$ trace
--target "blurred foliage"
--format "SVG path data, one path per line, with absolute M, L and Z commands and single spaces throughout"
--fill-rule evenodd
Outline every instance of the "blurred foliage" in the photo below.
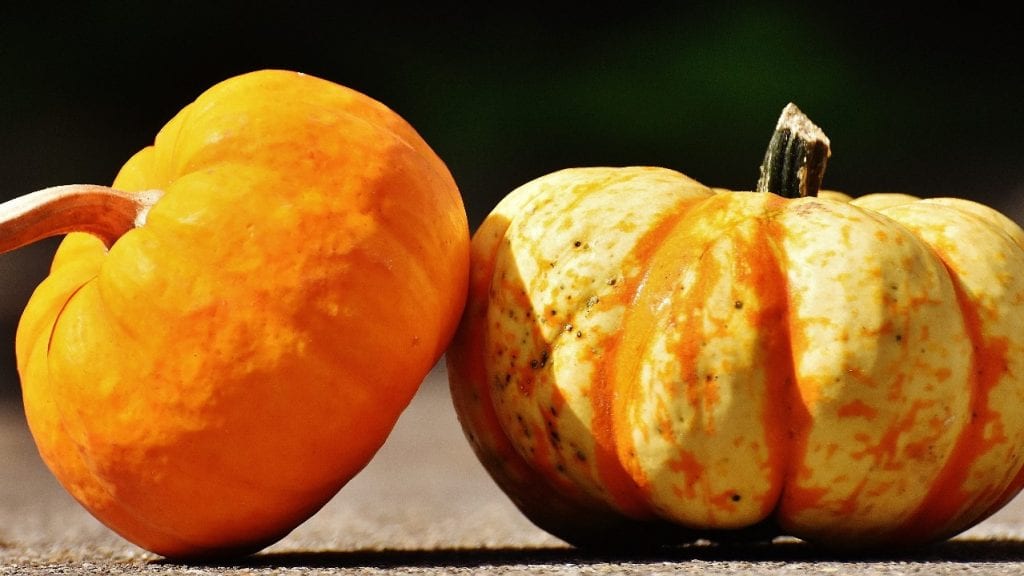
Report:
M 772 2 L 545 5 L 542 9 L 520 4 L 405 8 L 313 2 L 177 2 L 141 3 L 101 1 L 60 5 L 5 3 L 0 11 L 0 200 L 56 183 L 108 183 L 132 152 L 148 144 L 165 121 L 206 87 L 237 73 L 269 67 L 296 69 L 350 86 L 384 102 L 408 119 L 447 162 L 462 189 L 473 228 L 510 189 L 545 173 L 568 166 L 645 164 L 672 167 L 711 185 L 742 189 L 754 186 L 763 151 L 780 110 L 794 101 L 830 135 L 834 151 L 824 185 L 856 194 L 893 189 L 926 196 L 951 195 L 980 199 L 1021 220 L 1024 189 L 1024 83 L 1018 39 L 1022 16 L 957 6 L 920 12 L 893 5 L 882 8 Z M 42 267 L 25 274 L 24 286 L 1 293 L 0 319 L 15 317 Z

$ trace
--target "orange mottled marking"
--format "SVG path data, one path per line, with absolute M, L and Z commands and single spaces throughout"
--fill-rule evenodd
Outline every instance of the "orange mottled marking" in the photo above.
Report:
M 839 418 L 863 418 L 868 420 L 872 420 L 876 418 L 878 414 L 878 410 L 859 399 L 857 399 L 840 406 L 837 410 Z
M 697 486 L 701 483 L 706 480 L 706 468 L 698 457 L 690 451 L 683 449 L 679 449 L 676 459 L 670 461 L 670 468 L 674 471 L 682 474 L 684 478 L 684 484 L 677 489 L 680 496 L 687 499 L 691 499 L 695 497 L 697 493 Z
M 786 295 L 782 272 L 767 232 L 767 217 L 778 197 L 736 194 L 716 196 L 695 208 L 677 227 L 650 263 L 643 289 L 627 316 L 625 333 L 631 349 L 649 355 L 643 369 L 655 375 L 644 380 L 651 388 L 625 387 L 618 390 L 617 405 L 648 406 L 624 414 L 618 425 L 621 458 L 636 482 L 663 513 L 684 522 L 715 527 L 750 524 L 770 515 L 781 489 L 787 456 L 788 418 L 785 405 L 773 400 L 793 383 L 788 334 L 782 321 L 786 316 Z M 656 429 L 661 438 L 648 443 L 631 436 L 644 419 L 663 414 Z M 743 477 L 736 479 L 744 494 L 738 494 L 729 475 L 737 475 L 735 458 L 743 459 Z M 620 365 L 621 374 L 636 375 L 638 362 Z M 712 502 L 722 498 L 730 504 L 723 509 Z M 686 462 L 700 464 L 702 471 L 684 466 Z M 739 345 L 734 338 L 738 331 L 746 335 Z M 679 461 L 674 448 L 684 451 L 686 457 Z M 737 448 L 731 456 L 728 446 Z
M 594 411 L 592 428 L 597 447 L 596 459 L 600 477 L 621 511 L 633 517 L 647 517 L 653 514 L 637 480 L 627 469 L 628 465 L 619 456 L 619 446 L 631 444 L 630 430 L 616 429 L 614 414 L 619 403 L 626 402 L 636 379 L 636 372 L 640 359 L 638 351 L 643 349 L 646 334 L 624 330 L 605 341 L 603 348 L 604 353 L 592 391 L 591 399 Z M 682 204 L 676 212 L 665 218 L 639 241 L 633 251 L 637 262 L 648 262 L 652 254 L 698 201 L 697 199 Z M 649 278 L 645 274 L 629 283 L 620 294 L 629 304 L 635 300 L 638 290 Z M 633 308 L 633 313 L 644 313 L 649 311 L 641 306 Z M 671 428 L 666 424 L 663 429 L 667 431 Z
M 899 470 L 903 468 L 905 463 L 901 449 L 901 441 L 905 434 L 918 426 L 918 415 L 921 410 L 934 406 L 934 402 L 926 401 L 914 401 L 908 411 L 887 428 L 879 440 L 872 445 L 865 446 L 862 450 L 851 452 L 853 459 L 859 459 L 869 456 L 873 458 L 876 465 L 885 470 Z M 857 434 L 854 438 L 861 442 L 870 441 L 870 437 Z
M 966 295 L 959 283 L 955 282 L 958 303 L 964 317 L 969 335 L 974 347 L 973 367 L 969 384 L 973 393 L 970 400 L 971 419 L 959 438 L 953 452 L 919 509 L 905 525 L 906 533 L 915 534 L 926 533 L 933 534 L 957 530 L 951 524 L 968 525 L 974 522 L 973 518 L 957 518 L 960 514 L 974 502 L 992 499 L 991 490 L 973 492 L 963 489 L 972 464 L 993 447 L 1006 441 L 1000 422 L 1000 413 L 989 404 L 989 395 L 1007 369 L 1007 339 L 987 337 L 984 332 L 980 306 Z

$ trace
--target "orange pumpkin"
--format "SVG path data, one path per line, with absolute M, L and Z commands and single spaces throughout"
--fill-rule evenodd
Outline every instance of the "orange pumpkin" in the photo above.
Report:
M 58 248 L 50 274 L 30 298 L 17 332 L 17 356 L 29 424 L 44 461 L 70 493 L 100 520 L 132 542 L 164 556 L 190 557 L 253 552 L 279 539 L 320 508 L 371 459 L 450 339 L 465 301 L 470 233 L 460 194 L 445 165 L 406 121 L 377 101 L 333 82 L 289 71 L 265 70 L 234 77 L 214 86 L 174 117 L 158 134 L 154 145 L 141 150 L 124 165 L 112 186 L 120 192 L 75 186 L 36 193 L 7 205 L 6 247 L 71 228 L 96 234 L 70 233 Z
M 641 546 L 677 543 L 696 538 L 729 539 L 791 535 L 832 548 L 861 548 L 918 544 L 951 537 L 985 518 L 1005 504 L 1024 485 L 1024 335 L 1024 231 L 996 210 L 962 199 L 915 200 L 888 194 L 851 200 L 835 191 L 790 199 L 769 191 L 741 192 L 712 189 L 668 168 L 569 168 L 537 179 L 513 191 L 499 203 L 473 236 L 470 293 L 462 323 L 447 357 L 453 400 L 466 435 L 493 478 L 535 524 L 576 545 Z M 805 146 L 792 149 L 788 181 L 806 185 Z

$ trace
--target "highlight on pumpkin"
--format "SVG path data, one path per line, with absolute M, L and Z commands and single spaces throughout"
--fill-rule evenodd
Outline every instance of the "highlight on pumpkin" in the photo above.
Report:
M 816 195 L 829 151 L 825 135 L 803 121 L 780 122 L 762 168 L 759 193 L 711 188 L 674 170 L 656 167 L 566 168 L 525 183 L 500 201 L 472 238 L 473 271 L 465 315 L 447 356 L 451 394 L 467 439 L 496 482 L 535 524 L 571 544 L 588 547 L 645 548 L 697 540 L 765 540 L 777 535 L 795 536 L 825 548 L 857 550 L 918 545 L 953 537 L 996 512 L 1024 487 L 1024 419 L 1017 414 L 1024 398 L 1024 273 L 1024 230 L 996 210 L 961 198 L 921 199 L 892 193 L 855 198 L 827 189 Z

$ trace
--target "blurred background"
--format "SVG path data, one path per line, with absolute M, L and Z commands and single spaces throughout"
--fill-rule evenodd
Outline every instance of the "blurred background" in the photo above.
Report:
M 957 7 L 924 13 L 898 7 L 876 10 L 817 4 L 746 2 L 698 6 L 683 3 L 531 8 L 521 5 L 452 8 L 416 7 L 404 13 L 324 2 L 100 2 L 3 4 L 0 17 L 0 201 L 52 184 L 109 183 L 128 156 L 147 144 L 172 115 L 210 85 L 235 74 L 268 67 L 299 70 L 349 86 L 384 102 L 412 123 L 450 166 L 464 196 L 473 229 L 510 189 L 548 172 L 569 166 L 646 164 L 674 168 L 710 185 L 749 190 L 754 184 L 766 144 L 782 107 L 792 100 L 830 135 L 833 151 L 824 186 L 858 195 L 873 191 L 900 191 L 925 196 L 958 196 L 981 200 L 1021 222 L 1024 217 L 1024 71 L 1020 16 Z M 18 394 L 12 343 L 17 319 L 34 286 L 44 277 L 56 239 L 0 256 L 0 394 Z

